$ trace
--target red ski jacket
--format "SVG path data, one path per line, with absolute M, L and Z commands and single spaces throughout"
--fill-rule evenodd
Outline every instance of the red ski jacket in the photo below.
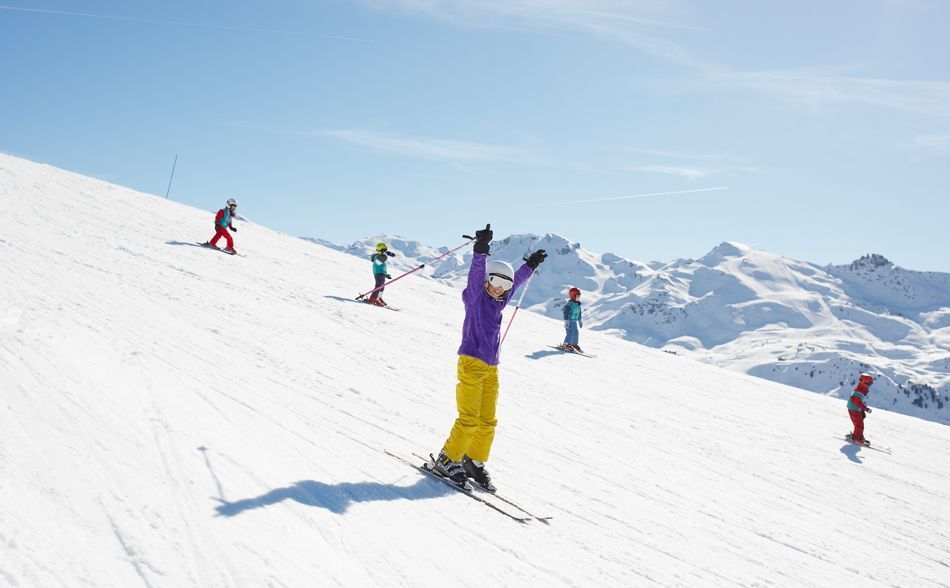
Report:
M 859 382 L 849 399 L 848 406 L 849 410 L 861 411 L 862 412 L 868 409 L 867 408 L 864 400 L 869 392 L 868 385 Z

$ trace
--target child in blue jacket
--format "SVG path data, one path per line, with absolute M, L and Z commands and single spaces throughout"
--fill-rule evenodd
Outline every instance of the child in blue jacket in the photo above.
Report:
M 579 327 L 582 328 L 582 310 L 581 303 L 579 299 L 581 292 L 578 288 L 572 287 L 569 291 L 569 301 L 563 306 L 563 314 L 565 323 L 566 335 L 564 343 L 562 343 L 561 348 L 566 351 L 570 351 L 583 352 L 578 344 L 579 340 Z

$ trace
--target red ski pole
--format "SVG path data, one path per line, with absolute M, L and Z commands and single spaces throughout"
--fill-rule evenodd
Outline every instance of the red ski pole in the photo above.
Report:
M 398 276 L 378 287 L 366 293 L 360 294 L 356 297 L 356 300 L 360 300 L 369 295 L 388 286 L 393 283 L 425 267 L 427 264 L 420 264 L 419 266 Z M 467 235 L 463 235 L 463 238 L 470 239 L 467 242 L 439 256 L 429 263 L 433 263 L 458 250 L 472 243 L 475 239 Z
M 499 348 L 503 343 L 518 311 L 530 284 L 535 274 L 536 270 L 533 270 L 531 274 L 525 284 L 514 311 L 511 317 L 503 335 L 499 344 Z

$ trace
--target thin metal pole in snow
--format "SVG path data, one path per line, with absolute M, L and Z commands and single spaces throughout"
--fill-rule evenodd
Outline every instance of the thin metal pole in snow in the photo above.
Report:
M 425 267 L 426 264 L 422 264 L 417 267 L 401 275 L 366 293 L 360 294 L 356 297 L 356 300 L 361 300 L 366 296 L 384 288 L 393 283 Z M 429 263 L 433 263 L 458 250 L 472 243 L 474 239 L 467 236 L 462 236 L 471 240 L 439 256 Z
M 177 163 L 178 154 L 176 154 L 174 159 L 173 166 L 170 177 L 168 185 L 166 192 L 166 199 L 168 199 L 171 187 L 176 165 Z
M 503 343 L 518 311 L 530 284 L 536 272 L 536 269 L 532 271 L 532 272 L 525 284 L 520 297 L 516 306 L 514 312 L 511 317 L 499 344 L 499 348 Z

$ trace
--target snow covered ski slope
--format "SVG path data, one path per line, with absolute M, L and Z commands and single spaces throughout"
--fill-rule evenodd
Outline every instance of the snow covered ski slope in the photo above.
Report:
M 385 452 L 428 454 L 439 449 L 454 419 L 455 362 L 462 318 L 460 292 L 429 280 L 406 278 L 385 295 L 401 312 L 381 312 L 351 298 L 373 285 L 368 261 L 243 222 L 234 247 L 248 257 L 219 256 L 194 244 L 208 238 L 213 214 L 17 158 L 0 155 L 0 541 L 1 586 L 648 586 L 772 585 L 789 586 L 947 586 L 950 575 L 950 428 L 881 410 L 868 417 L 866 436 L 892 450 L 892 456 L 838 441 L 850 427 L 844 403 L 591 332 L 584 333 L 584 350 L 597 358 L 572 358 L 548 346 L 563 335 L 560 321 L 520 312 L 502 349 L 499 425 L 489 466 L 500 493 L 552 521 L 518 523 L 409 468 Z M 504 218 L 460 219 L 459 234 L 489 222 L 503 231 Z M 242 197 L 242 210 L 252 216 L 254 198 Z

